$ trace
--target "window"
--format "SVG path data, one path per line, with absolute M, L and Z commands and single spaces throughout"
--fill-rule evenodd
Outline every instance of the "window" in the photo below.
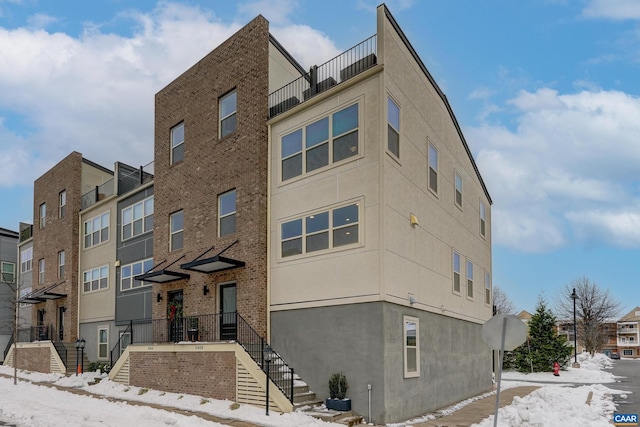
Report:
M 63 191 L 59 193 L 59 218 L 63 218 L 65 217 L 66 205 L 66 192 L 64 189 Z
M 109 354 L 108 351 L 109 344 L 108 341 L 108 327 L 98 327 L 98 359 L 107 359 Z
M 463 189 L 463 185 L 461 176 L 456 172 L 455 175 L 455 203 L 458 207 L 462 208 L 462 203 L 463 199 L 462 195 Z
M 22 273 L 27 272 L 32 270 L 33 250 L 34 249 L 30 247 L 25 249 L 21 251 L 21 255 L 20 259 L 21 263 L 21 271 Z
M 403 316 L 404 330 L 404 378 L 419 377 L 420 374 L 419 369 L 420 362 L 419 353 L 419 320 L 413 317 Z
M 359 204 L 354 204 L 327 211 L 317 213 L 301 218 L 286 222 L 281 225 L 281 256 L 286 257 L 354 244 L 359 242 Z
M 485 273 L 485 304 L 490 305 L 491 305 L 492 302 L 491 297 L 491 280 L 490 273 L 486 272 Z
M 429 144 L 428 160 L 429 168 L 429 172 L 428 183 L 429 187 L 433 192 L 438 193 L 438 152 L 435 147 L 431 144 Z
M 631 349 L 623 349 L 623 356 L 633 356 L 633 350 Z
M 471 261 L 467 261 L 466 268 L 467 266 L 467 295 L 469 298 L 473 298 L 473 264 Z
M 282 180 L 284 181 L 343 160 L 358 154 L 358 104 L 354 104 L 282 137 L 281 142 L 282 170 Z
M 220 237 L 236 232 L 236 190 L 232 190 L 220 195 L 218 198 L 218 210 L 219 214 L 218 223 L 219 221 L 218 228 Z
M 83 275 L 83 288 L 84 292 L 91 292 L 99 290 L 108 288 L 108 266 L 103 266 L 91 270 L 85 271 Z
M 177 163 L 183 160 L 184 156 L 184 123 L 180 123 L 171 129 L 171 157 L 170 162 L 172 165 Z
M 183 219 L 183 211 L 181 210 L 170 215 L 170 251 L 177 250 L 183 248 L 183 234 L 184 230 Z
M 15 283 L 15 272 L 16 264 L 9 262 L 2 262 L 0 266 L 0 282 L 9 283 Z
M 58 278 L 64 278 L 65 257 L 65 250 L 58 252 Z
M 235 90 L 219 99 L 220 121 L 220 137 L 223 137 L 234 132 L 237 126 L 237 119 L 236 115 L 237 105 L 237 93 Z
M 125 240 L 153 230 L 153 223 L 154 201 L 153 196 L 128 207 L 122 210 L 122 239 Z
M 39 228 L 44 228 L 46 224 L 46 203 L 42 203 L 39 207 Z
M 135 276 L 143 274 L 149 271 L 153 266 L 153 259 L 149 258 L 138 262 L 126 265 L 121 267 L 121 290 L 123 291 L 138 288 L 152 284 L 143 281 L 139 281 L 134 279 Z
M 480 219 L 480 232 L 481 236 L 485 237 L 486 235 L 486 213 L 485 206 L 484 202 L 480 201 L 479 211 Z
M 400 113 L 399 108 L 393 100 L 389 96 L 388 101 L 388 150 L 392 153 L 399 158 L 399 133 L 400 129 L 399 116 Z
M 455 292 L 460 292 L 461 269 L 460 254 L 454 251 L 453 256 L 453 288 Z
M 108 241 L 109 237 L 109 228 L 110 216 L 108 211 L 104 213 L 84 222 L 84 244 L 86 249 L 97 244 Z
M 44 281 L 45 266 L 45 262 L 44 258 L 42 259 L 40 259 L 38 265 L 38 283 L 43 285 Z

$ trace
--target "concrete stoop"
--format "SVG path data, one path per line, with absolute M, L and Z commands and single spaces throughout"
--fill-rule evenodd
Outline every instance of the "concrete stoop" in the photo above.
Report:
M 343 424 L 351 427 L 357 425 L 364 423 L 363 417 L 356 414 L 352 411 L 337 411 L 328 409 L 324 406 L 324 402 L 316 397 L 315 392 L 309 390 L 308 386 L 301 381 L 296 374 L 296 380 L 299 383 L 294 386 L 294 410 L 324 421 Z

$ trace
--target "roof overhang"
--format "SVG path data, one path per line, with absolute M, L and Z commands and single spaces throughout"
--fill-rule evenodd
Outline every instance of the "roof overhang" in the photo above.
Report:
M 59 283 L 49 286 L 43 289 L 39 289 L 31 292 L 18 300 L 20 303 L 31 304 L 36 304 L 48 301 L 49 300 L 54 300 L 62 298 L 67 297 L 67 294 L 52 292 L 52 290 L 64 283 L 64 281 Z
M 187 270 L 195 271 L 203 273 L 213 273 L 245 266 L 245 262 L 217 255 L 216 256 L 204 259 L 197 260 L 187 263 L 181 265 L 180 268 Z
M 135 280 L 151 282 L 156 283 L 166 283 L 170 282 L 189 278 L 191 276 L 188 274 L 169 270 L 165 269 L 156 271 L 150 272 L 140 275 L 134 277 Z

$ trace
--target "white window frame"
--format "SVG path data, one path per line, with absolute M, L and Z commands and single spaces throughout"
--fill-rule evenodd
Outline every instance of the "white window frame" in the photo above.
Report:
M 110 355 L 109 354 L 109 326 L 97 326 L 97 360 L 108 360 Z M 101 331 L 106 331 L 106 342 L 101 342 Z M 101 347 L 105 349 L 105 356 L 101 356 Z
M 461 273 L 462 261 L 461 263 L 462 258 L 459 252 L 454 250 L 452 257 L 452 272 L 453 270 L 452 279 L 453 282 L 452 285 L 453 292 L 457 294 L 461 294 Z M 456 259 L 457 261 L 457 270 L 456 267 Z M 457 287 L 456 284 L 456 277 L 457 279 Z
M 184 121 L 171 128 L 170 132 L 171 138 L 170 164 L 173 165 L 180 162 L 184 160 L 184 156 L 185 130 Z M 182 147 L 182 156 L 179 160 L 175 160 L 175 156 L 174 152 L 180 147 Z M 178 129 L 182 129 L 182 141 L 176 141 L 175 133 Z
M 135 280 L 134 277 L 138 275 L 134 271 L 139 264 L 140 270 L 141 272 L 138 274 L 143 274 L 150 270 L 153 266 L 153 258 L 149 258 L 128 264 L 127 264 L 120 267 L 120 290 L 123 292 L 143 287 L 152 285 L 152 283 L 143 281 Z M 130 283 L 125 289 L 125 281 L 127 281 Z M 130 273 L 125 276 L 125 271 L 130 270 Z
M 633 356 L 633 349 L 623 349 L 623 354 L 621 355 L 626 356 Z
M 397 102 L 390 96 L 388 96 L 387 111 L 388 126 L 387 145 L 387 151 L 392 154 L 395 158 L 400 159 L 400 137 L 401 115 L 400 108 Z M 391 140 L 390 136 L 392 132 L 395 132 L 397 139 L 397 153 L 393 151 L 391 145 L 390 147 Z M 397 125 L 394 125 L 392 122 L 394 118 L 390 113 L 397 111 Z M 395 111 L 391 111 L 395 109 Z
M 466 262 L 466 266 L 467 288 L 467 298 L 472 299 L 474 298 L 474 284 L 473 263 L 471 260 L 467 260 Z
M 456 206 L 462 209 L 463 205 L 463 182 L 462 177 L 456 170 L 454 173 L 454 202 Z
M 404 378 L 415 378 L 420 376 L 420 343 L 419 322 L 418 318 L 407 316 L 403 316 L 403 344 L 404 374 Z M 408 332 L 410 323 L 411 324 L 415 325 L 415 345 L 411 345 L 408 341 Z M 415 370 L 409 370 L 409 354 L 415 351 Z
M 17 273 L 16 268 L 16 264 L 12 262 L 6 262 L 4 261 L 0 263 L 0 282 L 7 283 L 12 283 L 10 284 L 16 283 L 16 275 Z M 13 270 L 11 273 L 5 272 L 5 266 L 12 266 L 12 270 Z M 7 280 L 7 275 L 11 275 L 11 280 Z
M 109 288 L 109 276 L 110 274 L 108 265 L 102 265 L 102 266 L 83 271 L 82 279 L 83 287 L 83 293 L 91 293 L 96 292 L 103 291 Z M 94 281 L 97 281 L 97 289 L 92 289 Z M 102 279 L 106 279 L 106 284 L 103 288 L 102 283 Z M 98 276 L 94 279 L 94 273 Z M 103 275 L 103 272 L 106 272 L 106 275 Z M 87 273 L 89 276 L 87 281 Z M 87 291 L 87 284 L 89 289 Z
M 59 218 L 64 218 L 65 216 L 67 198 L 66 195 L 66 190 L 62 190 L 59 194 Z
M 487 271 L 485 271 L 485 304 L 488 305 L 492 305 L 491 292 L 491 274 Z
M 362 215 L 362 200 L 358 200 L 338 205 L 329 209 L 317 210 L 300 217 L 292 218 L 280 222 L 279 227 L 280 259 L 288 259 L 327 253 L 361 245 L 362 239 L 363 222 Z M 357 241 L 340 245 L 336 245 L 334 237 L 334 233 L 357 225 L 358 236 Z M 334 212 L 351 206 L 356 206 L 357 210 L 357 219 L 354 221 L 350 220 L 346 224 L 334 225 Z M 323 233 L 328 233 L 328 239 L 326 248 L 309 251 L 307 249 L 307 241 L 309 238 Z M 326 214 L 328 214 L 328 223 L 327 228 L 311 232 L 307 232 L 307 222 L 316 216 Z M 282 249 L 284 243 L 297 240 L 301 239 L 301 254 L 284 255 Z M 301 221 L 301 233 L 290 237 L 282 238 L 283 225 Z
M 428 187 L 430 191 L 437 195 L 438 193 L 438 185 L 439 163 L 439 154 L 437 148 L 433 144 L 429 142 L 428 147 Z
M 481 200 L 480 199 L 479 210 L 479 217 L 480 221 L 479 226 L 479 230 L 480 234 L 483 238 L 486 237 L 486 207 L 485 203 Z
M 43 203 L 39 205 L 39 227 L 40 229 L 45 228 L 46 224 L 46 203 Z
M 40 258 L 38 262 L 38 283 L 40 284 L 44 284 L 45 274 L 46 263 L 44 258 Z
M 65 270 L 64 272 L 65 264 L 65 251 L 63 250 L 58 252 L 58 278 L 64 278 Z
M 237 130 L 238 123 L 237 122 L 237 115 L 236 120 L 233 130 L 223 134 L 223 122 L 226 120 L 231 118 L 237 114 L 237 105 L 238 100 L 237 95 L 237 89 L 232 90 L 219 98 L 219 137 L 222 138 L 233 133 Z M 231 96 L 235 96 L 235 105 L 233 110 L 227 114 L 223 116 L 222 108 L 223 102 Z
M 236 218 L 237 206 L 237 194 L 236 189 L 234 189 L 221 194 L 218 197 L 218 237 L 222 237 L 231 234 L 235 233 L 237 230 L 237 224 L 234 219 L 234 225 L 233 230 L 227 233 L 222 234 L 222 220 L 232 217 Z M 227 197 L 231 197 L 233 195 L 233 211 L 223 212 L 222 209 L 222 203 L 223 199 Z
M 121 226 L 121 231 L 122 241 L 128 240 L 144 234 L 153 231 L 154 198 L 153 195 L 122 209 L 121 214 L 122 225 Z M 141 232 L 135 234 L 135 225 L 136 221 L 141 221 L 142 227 Z M 139 219 L 135 217 L 135 208 L 141 205 L 142 215 Z M 125 226 L 131 225 L 131 236 L 125 237 Z M 125 216 L 128 215 L 127 212 L 131 212 L 130 214 L 131 220 L 126 222 L 125 221 Z M 148 217 L 152 218 L 149 228 L 146 227 Z
M 83 240 L 85 249 L 95 246 L 108 241 L 110 236 L 110 212 L 106 211 L 83 222 Z M 106 238 L 102 239 L 103 230 L 106 230 Z M 99 226 L 99 229 L 95 230 L 96 222 Z M 106 226 L 102 224 L 106 221 Z
M 170 214 L 169 219 L 170 232 L 169 239 L 169 251 L 180 250 L 184 248 L 184 210 L 179 210 Z M 174 216 L 179 214 L 182 215 L 182 228 L 178 229 L 173 229 L 173 220 Z M 178 234 L 182 234 L 182 246 L 178 248 L 174 248 L 173 237 Z
M 20 261 L 21 265 L 21 269 L 20 272 L 23 273 L 27 272 L 32 271 L 33 257 L 33 247 L 30 247 L 25 249 L 21 250 Z

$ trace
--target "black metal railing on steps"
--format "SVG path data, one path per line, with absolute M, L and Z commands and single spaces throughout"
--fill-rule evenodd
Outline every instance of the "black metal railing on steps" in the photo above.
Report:
M 14 342 L 14 335 L 12 334 L 6 347 L 5 347 L 3 360 L 6 360 L 8 354 L 10 349 Z
M 120 333 L 120 337 L 111 351 L 110 360 L 112 368 L 129 344 L 149 343 L 205 342 L 237 341 L 268 376 L 293 404 L 294 380 L 294 371 L 276 351 L 271 353 L 271 362 L 267 373 L 264 357 L 264 351 L 268 343 L 260 334 L 256 332 L 246 320 L 237 312 L 178 317 L 171 319 L 162 319 L 131 321 L 125 330 Z

